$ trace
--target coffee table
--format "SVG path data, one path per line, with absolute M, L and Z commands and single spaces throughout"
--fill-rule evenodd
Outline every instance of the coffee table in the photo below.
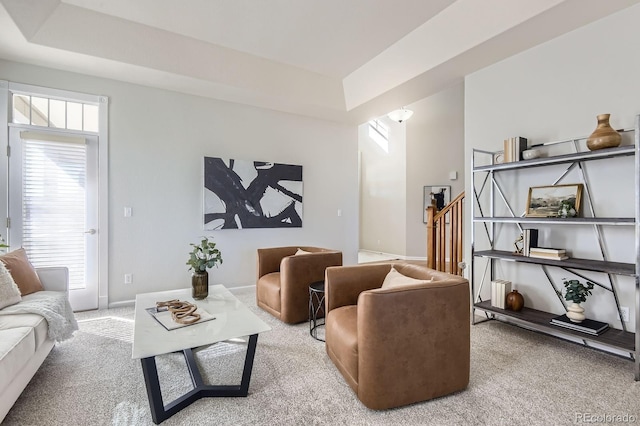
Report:
M 241 303 L 231 292 L 221 285 L 209 286 L 209 296 L 205 299 L 196 301 L 191 296 L 191 289 L 187 289 L 140 294 L 136 295 L 134 335 L 132 358 L 141 361 L 153 423 L 158 424 L 203 397 L 247 397 L 258 334 L 271 329 L 268 325 Z M 248 344 L 243 373 L 240 385 L 205 385 L 191 349 L 243 336 L 249 336 Z M 179 351 L 183 352 L 191 377 L 194 389 L 166 405 L 163 402 L 155 360 L 155 356 Z M 168 331 L 144 309 L 156 306 L 157 301 L 166 301 L 176 299 L 192 302 L 215 317 L 215 319 Z

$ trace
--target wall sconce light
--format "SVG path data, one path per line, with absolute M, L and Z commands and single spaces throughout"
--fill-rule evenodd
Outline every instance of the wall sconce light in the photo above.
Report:
M 413 115 L 413 111 L 409 110 L 404 107 L 401 108 L 388 113 L 388 117 L 391 119 L 400 123 L 408 119 Z

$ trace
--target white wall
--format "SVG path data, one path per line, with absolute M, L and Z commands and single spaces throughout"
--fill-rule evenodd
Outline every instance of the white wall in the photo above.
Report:
M 470 75 L 465 79 L 465 148 L 466 164 L 470 164 L 471 148 L 501 150 L 503 139 L 513 136 L 524 136 L 534 143 L 587 136 L 596 128 L 596 114 L 611 113 L 614 128 L 633 128 L 635 115 L 640 113 L 640 57 L 637 53 L 640 48 L 640 6 L 634 6 Z M 628 172 L 634 161 L 621 159 L 610 162 L 594 162 L 587 165 L 596 211 L 601 216 L 633 216 L 633 173 Z M 563 312 L 559 301 L 538 267 L 522 267 L 515 270 L 503 261 L 497 272 L 512 280 L 525 295 L 525 305 L 539 309 L 557 313 Z M 541 244 L 563 246 L 573 251 L 575 257 L 598 257 L 594 230 L 588 227 L 557 227 L 542 229 Z M 531 173 L 521 173 L 502 180 L 518 214 L 524 210 L 527 187 L 552 183 L 550 170 L 534 169 Z M 606 248 L 618 261 L 634 262 L 633 227 L 624 229 L 608 227 L 605 231 Z M 618 327 L 612 294 L 602 289 L 596 289 L 585 305 L 588 316 Z M 622 305 L 634 307 L 634 282 L 627 277 L 616 277 L 614 282 L 618 289 Z M 505 249 L 509 249 L 515 235 L 512 228 L 503 230 Z M 555 269 L 553 275 L 562 288 L 561 279 L 572 275 Z M 608 279 L 602 274 L 585 274 L 607 285 Z M 467 224 L 470 220 L 472 203 L 467 202 Z M 467 193 L 471 194 L 470 172 L 467 176 Z M 577 181 L 578 175 L 572 175 L 564 182 Z M 633 330 L 633 312 L 628 327 Z
M 426 228 L 423 222 L 423 187 L 427 185 L 451 185 L 451 200 L 464 191 L 466 167 L 464 161 L 464 84 L 460 83 L 408 106 L 409 109 L 414 111 L 414 115 L 406 123 L 406 132 L 407 158 L 406 163 L 407 199 L 406 226 L 407 230 L 406 253 L 409 257 L 426 257 Z M 456 171 L 458 176 L 457 180 L 449 180 L 450 171 Z
M 400 124 L 382 116 L 380 120 L 389 127 L 388 153 L 369 137 L 369 125 L 366 123 L 359 126 L 359 146 L 361 158 L 360 167 L 360 249 L 404 256 L 406 252 L 406 174 L 406 156 L 405 123 Z
M 434 95 L 407 106 L 414 114 L 410 119 L 400 124 L 385 117 L 380 117 L 390 128 L 389 152 L 384 152 L 368 135 L 368 127 L 366 123 L 359 127 L 359 143 L 361 154 L 361 203 L 360 248 L 410 258 L 426 258 L 426 226 L 423 222 L 423 187 L 427 185 L 452 185 L 451 200 L 464 190 L 464 83 L 459 83 Z M 448 178 L 451 171 L 458 171 L 458 179 L 453 181 Z
M 289 245 L 316 245 L 343 250 L 345 265 L 357 262 L 358 235 L 357 127 L 340 124 L 108 80 L 0 60 L 0 78 L 22 83 L 108 96 L 110 100 L 109 155 L 109 303 L 132 300 L 137 293 L 186 287 L 191 284 L 186 264 L 189 242 L 195 242 L 203 235 L 202 216 L 203 156 L 216 156 L 250 160 L 261 160 L 302 165 L 304 182 L 303 227 L 294 229 L 226 230 L 206 233 L 213 236 L 223 254 L 224 265 L 210 271 L 211 284 L 221 283 L 229 287 L 255 284 L 255 254 L 258 247 Z M 133 207 L 133 217 L 123 218 L 123 206 Z M 123 285 L 124 273 L 133 273 L 133 284 Z M 342 217 L 337 216 L 337 209 L 342 209 Z

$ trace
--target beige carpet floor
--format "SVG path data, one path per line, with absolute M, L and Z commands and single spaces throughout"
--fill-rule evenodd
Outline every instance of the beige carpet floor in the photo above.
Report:
M 382 412 L 369 410 L 360 403 L 326 355 L 323 343 L 309 337 L 308 324 L 284 325 L 256 307 L 253 289 L 241 289 L 235 294 L 271 326 L 273 330 L 260 334 L 248 398 L 212 398 L 200 400 L 163 423 L 167 425 L 540 425 L 564 425 L 599 422 L 610 424 L 625 423 L 624 418 L 640 423 L 640 383 L 634 381 L 631 361 L 494 321 L 471 326 L 471 381 L 467 390 L 438 399 Z M 133 308 L 122 308 L 114 310 L 79 313 L 80 329 L 71 340 L 57 345 L 5 419 L 5 425 L 152 425 L 140 362 L 131 358 L 131 344 L 133 332 Z M 246 346 L 240 342 L 225 342 L 198 350 L 197 357 L 207 381 L 218 384 L 239 384 Z M 190 381 L 182 355 L 172 354 L 156 358 L 165 402 L 190 389 Z

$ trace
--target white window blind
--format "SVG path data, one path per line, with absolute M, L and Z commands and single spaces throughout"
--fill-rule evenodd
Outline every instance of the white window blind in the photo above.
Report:
M 65 266 L 69 268 L 70 289 L 85 288 L 85 218 L 86 146 L 83 138 L 57 138 L 57 140 L 39 140 L 35 136 L 23 141 L 23 206 L 22 210 L 23 228 L 23 246 L 27 252 L 32 263 L 37 267 L 56 266 Z

